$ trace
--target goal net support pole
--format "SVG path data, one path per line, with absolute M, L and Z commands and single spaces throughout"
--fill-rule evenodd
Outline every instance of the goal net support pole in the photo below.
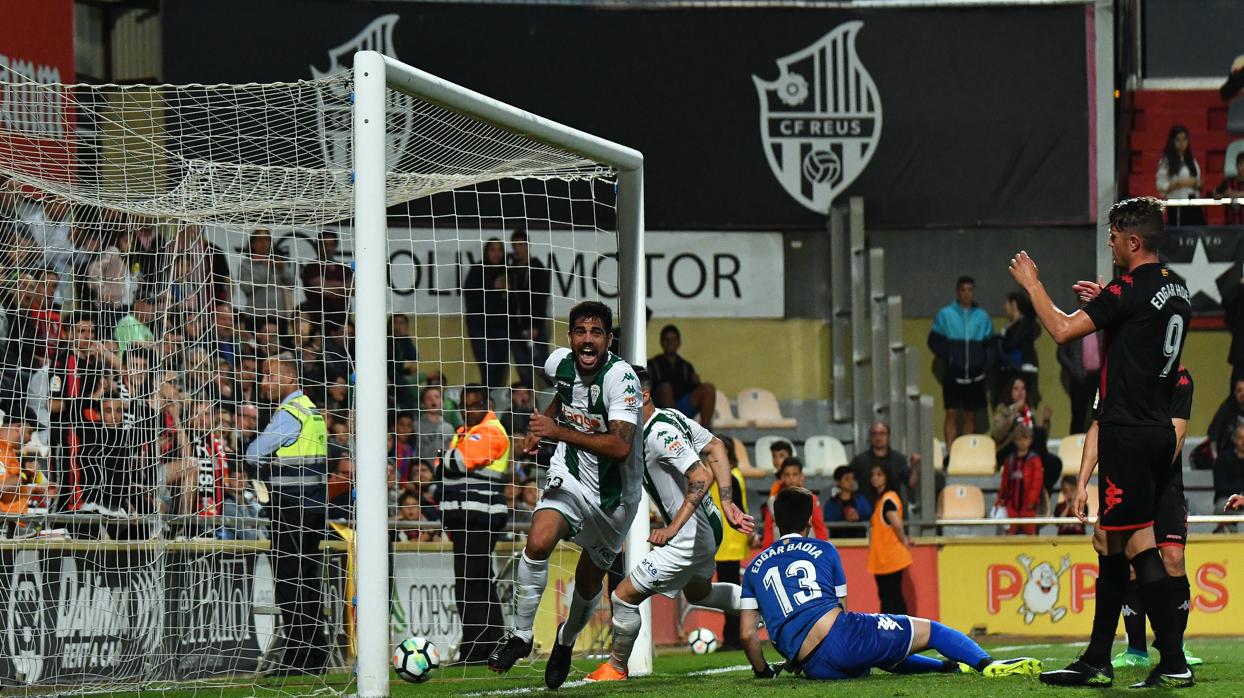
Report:
M 459 86 L 372 51 L 355 53 L 353 106 L 356 314 L 356 488 L 357 548 L 356 591 L 358 695 L 364 698 L 388 695 L 390 643 L 389 632 L 389 579 L 386 460 L 387 350 L 387 228 L 385 143 L 387 91 L 395 90 L 518 135 L 574 153 L 614 168 L 619 175 L 616 201 L 620 315 L 628 330 L 623 335 L 623 355 L 629 361 L 642 364 L 647 350 L 644 329 L 643 158 L 640 152 L 543 118 Z M 627 539 L 626 564 L 629 570 L 648 550 L 648 503 L 645 495 Z M 650 673 L 652 664 L 650 612 L 646 603 L 643 610 L 644 630 L 636 644 L 629 669 L 636 674 Z

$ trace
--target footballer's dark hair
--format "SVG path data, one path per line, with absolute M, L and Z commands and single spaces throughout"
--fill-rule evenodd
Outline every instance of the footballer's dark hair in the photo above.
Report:
M 808 527 L 813 508 L 813 496 L 810 491 L 802 487 L 788 487 L 783 489 L 775 496 L 773 506 L 773 517 L 781 535 L 786 535 L 792 533 L 801 533 Z
M 633 363 L 631 366 L 640 384 L 641 389 L 646 390 L 651 390 L 651 378 L 645 367 L 634 364 Z
M 1120 232 L 1137 235 L 1140 239 L 1142 248 L 1149 252 L 1156 252 L 1164 234 L 1163 211 L 1163 202 L 1155 197 L 1144 196 L 1122 200 L 1111 207 L 1109 214 L 1109 223 L 1111 228 Z
M 582 301 L 571 308 L 568 318 L 569 325 L 572 330 L 579 321 L 589 319 L 596 319 L 601 323 L 608 334 L 613 334 L 613 314 L 611 309 L 605 304 L 595 301 Z

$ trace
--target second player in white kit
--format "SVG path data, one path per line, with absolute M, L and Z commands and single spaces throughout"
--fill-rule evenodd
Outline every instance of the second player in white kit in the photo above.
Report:
M 614 633 L 611 659 L 587 677 L 591 681 L 624 680 L 627 676 L 626 666 L 641 625 L 638 605 L 657 592 L 673 598 L 681 591 L 690 603 L 734 614 L 739 613 L 741 589 L 738 585 L 711 582 L 716 567 L 715 556 L 722 537 L 722 517 L 708 492 L 715 480 L 732 526 L 747 534 L 754 529 L 753 521 L 733 505 L 731 473 L 724 444 L 703 427 L 678 412 L 657 408 L 651 403 L 649 379 L 645 370 L 635 367 L 643 393 L 643 427 L 644 485 L 666 525 L 651 532 L 648 542 L 654 545 L 611 595 Z M 763 663 L 759 642 L 752 638 L 744 641 L 744 648 L 754 665 L 767 667 L 757 675 L 771 677 L 775 672 Z

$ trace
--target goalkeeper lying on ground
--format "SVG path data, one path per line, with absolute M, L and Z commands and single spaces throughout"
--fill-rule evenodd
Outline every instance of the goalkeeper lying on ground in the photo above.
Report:
M 804 488 L 786 488 L 776 496 L 773 508 L 781 538 L 759 554 L 745 570 L 741 603 L 741 631 L 744 635 L 755 634 L 762 616 L 776 650 L 787 660 L 787 668 L 800 671 L 811 679 L 840 679 L 866 676 L 873 666 L 895 673 L 962 672 L 974 669 L 991 678 L 1019 675 L 1037 676 L 1042 667 L 1037 659 L 1024 658 L 996 661 L 966 635 L 935 621 L 901 615 L 851 613 L 845 610 L 846 579 L 836 547 L 825 541 L 805 537 L 813 506 L 812 494 Z M 931 647 L 949 659 L 942 660 L 914 654 Z

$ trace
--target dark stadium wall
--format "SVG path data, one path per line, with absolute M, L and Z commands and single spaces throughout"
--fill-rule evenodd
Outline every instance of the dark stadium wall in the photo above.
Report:
M 1244 4 L 1234 0 L 1143 0 L 1144 76 L 1150 78 L 1226 78 L 1233 59 L 1244 51 L 1239 28 L 1244 25 Z
M 642 150 L 647 158 L 647 224 L 659 230 L 820 230 L 825 226 L 820 185 L 835 187 L 834 201 L 859 193 L 870 201 L 870 226 L 906 228 L 1081 224 L 1090 222 L 1089 125 L 1084 6 L 866 10 L 772 8 L 608 9 L 585 6 L 301 0 L 165 0 L 162 5 L 164 78 L 171 82 L 243 82 L 305 79 L 348 62 L 362 29 L 391 14 L 369 43 L 423 69 L 503 100 Z M 808 79 L 791 79 L 777 61 L 788 58 L 861 21 L 855 36 L 856 61 L 843 51 L 820 51 L 816 71 L 805 54 Z M 833 70 L 848 71 L 858 92 L 858 109 L 848 110 L 815 90 Z M 775 81 L 781 76 L 790 93 L 762 98 L 755 81 Z M 805 111 L 763 123 L 762 110 L 796 109 Z M 800 140 L 791 134 L 816 130 L 823 137 Z M 868 75 L 875 86 L 875 102 L 863 86 Z M 791 194 L 774 174 L 781 170 Z

